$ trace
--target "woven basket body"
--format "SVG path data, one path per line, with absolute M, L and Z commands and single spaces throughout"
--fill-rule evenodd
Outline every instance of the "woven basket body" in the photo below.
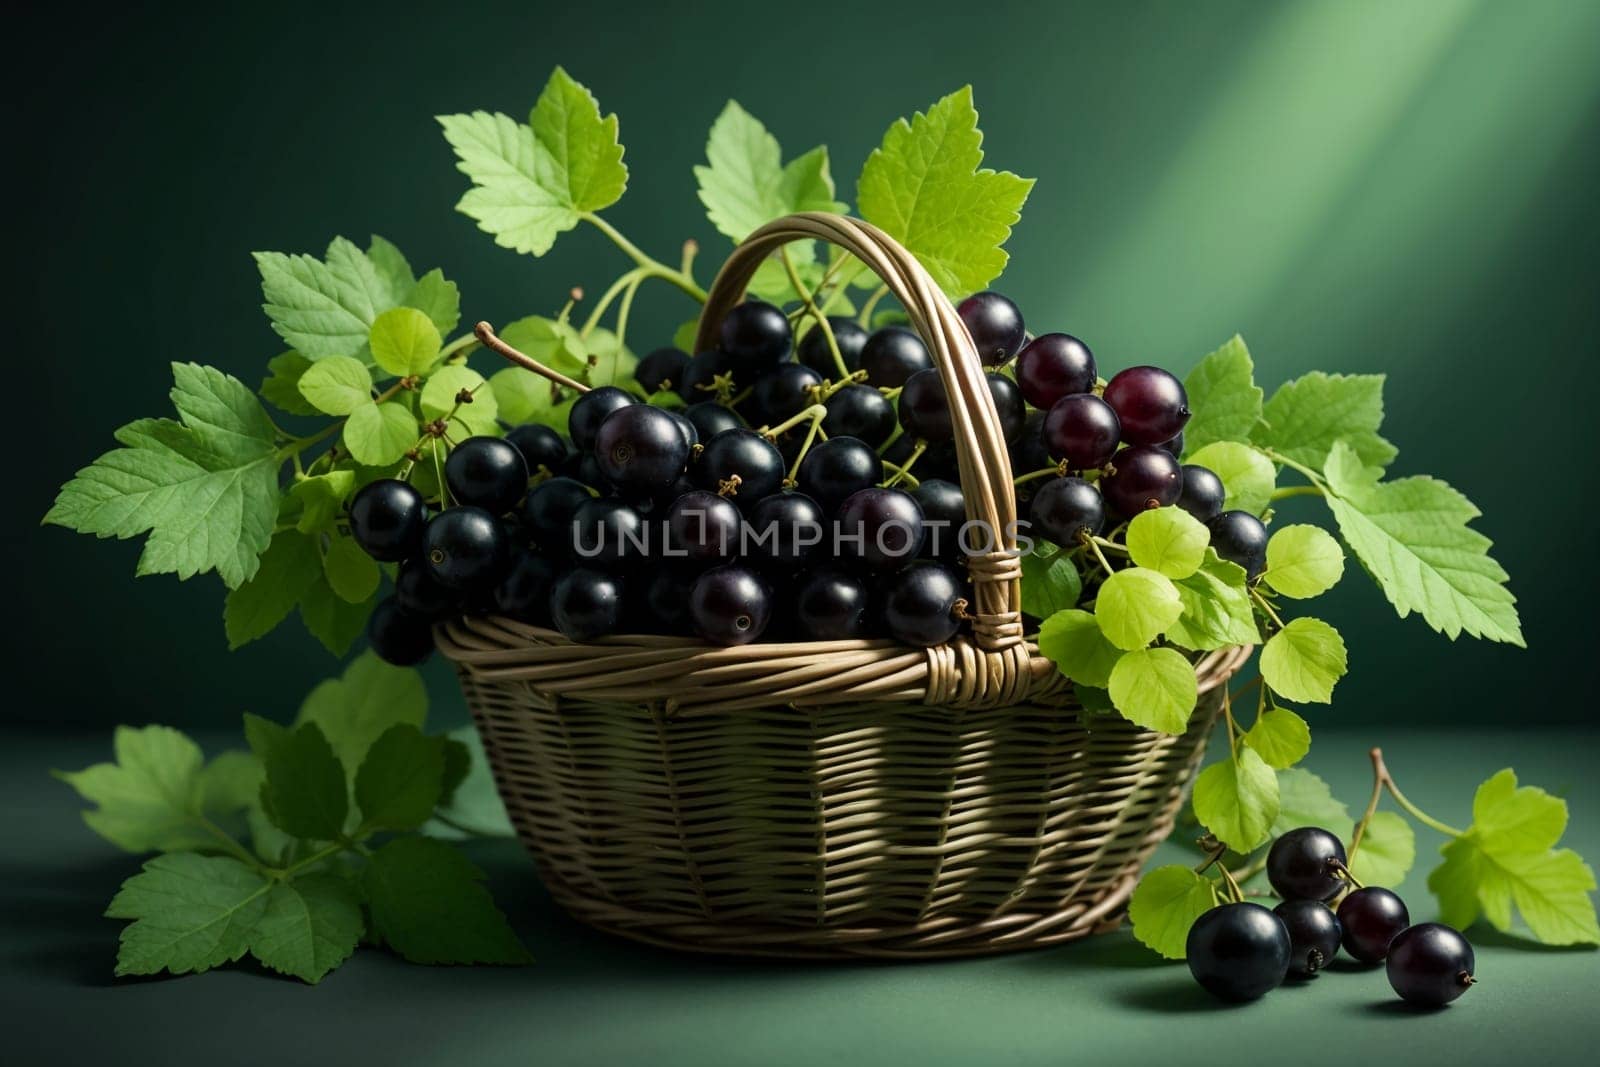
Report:
M 1155 735 L 1109 715 L 1086 720 L 1066 679 L 1023 638 L 1014 539 L 1003 533 L 990 553 L 968 560 L 973 586 L 971 634 L 930 650 L 871 640 L 716 648 L 674 637 L 619 637 L 577 646 L 556 633 L 500 618 L 466 618 L 439 627 L 438 646 L 454 662 L 508 811 L 554 897 L 581 920 L 635 939 L 694 951 L 798 957 L 966 955 L 1059 943 L 1116 925 L 1143 863 L 1170 830 L 1231 677 L 1249 650 L 1223 649 L 1196 663 L 1201 698 L 1184 735 Z M 885 279 L 928 344 L 949 392 L 969 516 L 1003 532 L 1015 518 L 1007 456 L 981 366 L 954 310 L 911 256 L 866 223 L 809 213 L 765 226 L 738 248 L 713 285 L 701 325 L 701 348 L 762 259 L 787 240 L 820 238 L 845 247 Z

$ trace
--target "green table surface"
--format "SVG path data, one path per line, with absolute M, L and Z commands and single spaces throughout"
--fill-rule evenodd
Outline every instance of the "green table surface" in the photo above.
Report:
M 0 753 L 3 798 L 0 1000 L 6 1007 L 5 1057 L 11 1063 L 488 1064 L 1131 1064 L 1594 1063 L 1600 1035 L 1600 956 L 1589 950 L 1542 949 L 1479 927 L 1472 931 L 1481 984 L 1448 1010 L 1418 1015 L 1395 1000 L 1381 971 L 1342 963 L 1309 983 L 1280 989 L 1252 1006 L 1220 1007 L 1193 984 L 1184 965 L 1158 961 L 1123 930 L 1066 947 L 990 958 L 905 964 L 788 964 L 703 958 L 640 946 L 589 930 L 555 908 L 517 844 L 501 840 L 469 846 L 538 959 L 528 968 L 425 968 L 365 949 L 315 989 L 243 968 L 175 979 L 112 980 L 117 924 L 99 916 L 117 885 L 138 863 L 94 838 L 78 821 L 75 797 L 44 775 L 49 767 L 75 768 L 106 757 L 109 738 L 11 736 Z M 1464 825 L 1475 784 L 1504 765 L 1569 800 L 1573 812 L 1567 843 L 1600 862 L 1600 784 L 1594 773 L 1600 733 L 1430 733 L 1376 730 L 1359 736 L 1322 731 L 1308 764 L 1355 806 L 1370 786 L 1366 747 L 1378 741 L 1409 797 L 1440 818 Z M 1435 908 L 1422 883 L 1440 841 L 1423 829 L 1418 869 L 1403 889 L 1415 919 L 1433 918 Z

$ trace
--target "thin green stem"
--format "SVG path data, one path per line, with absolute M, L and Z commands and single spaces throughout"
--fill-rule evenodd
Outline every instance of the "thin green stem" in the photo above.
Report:
M 1251 596 L 1271 619 L 1280 631 L 1285 628 L 1285 624 L 1267 599 L 1257 590 L 1253 588 L 1250 591 Z
M 1098 539 L 1090 535 L 1085 531 L 1079 530 L 1079 541 L 1084 545 L 1089 548 L 1103 569 L 1108 575 L 1113 573 L 1113 568 L 1106 559 L 1097 543 Z
M 827 415 L 827 409 L 821 405 L 811 405 L 794 416 L 774 426 L 764 427 L 759 432 L 765 436 L 774 437 L 808 420 L 818 423 Z
M 668 281 L 685 293 L 702 303 L 707 300 L 707 294 L 685 271 L 675 270 L 649 256 L 630 241 L 605 219 L 591 212 L 583 212 L 579 217 L 593 225 L 609 238 L 620 250 L 642 268 L 649 268 L 652 275 Z
M 312 866 L 354 846 L 355 842 L 342 840 L 333 843 L 314 853 L 283 868 L 270 869 L 270 873 L 280 879 L 288 878 L 308 867 Z
M 1397 804 L 1415 819 L 1439 833 L 1452 837 L 1463 837 L 1465 832 L 1430 816 L 1419 808 L 1402 794 L 1383 761 L 1381 750 L 1374 747 L 1370 754 L 1374 762 L 1375 771 L 1380 774 L 1383 784 Z
M 864 328 L 870 329 L 873 312 L 884 297 L 889 294 L 889 287 L 885 284 L 879 286 L 868 298 L 864 304 L 858 316 L 858 323 Z
M 1306 477 L 1315 487 L 1326 490 L 1327 486 L 1325 480 L 1320 473 L 1272 449 L 1261 449 L 1263 453 L 1275 462 L 1294 470 Z
M 792 286 L 799 297 L 806 312 L 823 332 L 836 367 L 841 377 L 848 377 L 851 373 L 842 356 L 831 325 L 826 316 L 816 305 L 813 294 L 809 292 L 801 279 L 789 253 L 788 246 L 779 249 L 779 257 Z
M 616 338 L 616 345 L 619 352 L 624 348 L 627 329 L 633 301 L 645 278 L 641 277 L 629 286 L 624 293 L 619 307 L 615 330 Z M 612 362 L 613 376 L 613 381 L 607 384 L 615 384 L 614 378 L 618 362 L 615 358 Z
M 903 482 L 915 489 L 921 484 L 919 479 L 912 475 L 907 468 L 889 461 L 882 461 L 884 466 L 891 474 L 893 480 L 885 483 L 886 486 Z
M 1046 468 L 1038 469 L 1013 479 L 1013 484 L 1018 486 L 1036 480 L 1048 477 L 1061 475 L 1060 466 L 1052 466 Z
M 808 411 L 820 413 L 812 417 L 808 430 L 801 447 L 788 473 L 787 482 L 791 484 L 796 483 L 798 476 L 798 470 L 807 453 L 816 439 L 822 420 L 827 415 L 827 409 L 820 405 L 815 405 Z
M 928 442 L 919 440 L 902 465 L 896 468 L 895 474 L 883 483 L 885 488 L 889 488 L 910 477 L 911 469 L 917 461 L 925 452 L 928 446 Z
M 1270 499 L 1274 501 L 1287 498 L 1303 496 L 1325 496 L 1324 490 L 1320 487 L 1313 485 L 1305 485 L 1301 486 L 1292 486 L 1276 489 L 1271 495 Z
M 1126 546 L 1096 535 L 1091 535 L 1092 541 L 1102 548 L 1123 556 L 1130 555 L 1128 548 Z
M 225 830 L 207 817 L 201 816 L 198 821 L 206 831 L 218 840 L 219 845 L 228 853 L 246 864 L 259 869 L 261 865 L 260 860 L 247 850 Z
M 621 274 L 602 295 L 590 312 L 579 332 L 580 337 L 587 339 L 599 323 L 604 314 L 623 291 L 649 275 L 645 267 L 637 267 Z

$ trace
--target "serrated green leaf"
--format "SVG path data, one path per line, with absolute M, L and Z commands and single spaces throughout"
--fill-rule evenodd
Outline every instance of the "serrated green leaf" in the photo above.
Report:
M 1567 803 L 1536 787 L 1518 785 L 1515 771 L 1506 767 L 1480 785 L 1475 794 L 1473 805 L 1473 829 L 1482 848 L 1495 855 L 1508 857 L 1527 852 L 1542 852 L 1554 847 L 1564 833 L 1568 818 Z
M 262 558 L 256 575 L 227 594 L 224 609 L 224 625 L 230 649 L 235 649 L 270 632 L 292 612 L 309 586 L 316 581 L 321 572 L 321 562 L 313 540 L 293 529 L 275 534 Z
M 306 629 L 334 656 L 343 657 L 357 638 L 363 633 L 372 605 L 371 601 L 363 604 L 351 604 L 336 595 L 319 569 L 317 577 L 302 594 L 299 612 Z
M 1205 651 L 1237 645 L 1259 644 L 1260 636 L 1247 588 L 1245 571 L 1235 563 L 1219 559 L 1213 549 L 1207 548 L 1204 563 L 1195 573 L 1174 583 L 1183 606 L 1183 614 L 1167 631 L 1168 640 L 1181 647 L 1196 651 Z
M 1278 777 L 1255 751 L 1247 747 L 1240 747 L 1236 759 L 1224 759 L 1204 769 L 1196 779 L 1193 800 L 1195 812 L 1200 821 L 1220 841 L 1236 852 L 1248 853 L 1264 841 L 1280 812 Z
M 1174 960 L 1185 959 L 1188 933 L 1195 921 L 1218 903 L 1214 883 L 1184 865 L 1168 865 L 1150 870 L 1142 877 L 1131 898 L 1128 911 L 1135 938 L 1165 958 Z
M 269 374 L 262 382 L 258 390 L 261 397 L 278 409 L 290 414 L 307 416 L 319 413 L 301 394 L 298 387 L 300 378 L 314 363 L 298 352 L 286 351 L 268 361 Z
M 1347 670 L 1347 654 L 1343 639 L 1333 627 L 1318 619 L 1303 617 L 1290 620 L 1283 630 L 1272 636 L 1263 647 L 1260 658 L 1260 673 L 1273 691 L 1290 701 L 1326 703 L 1331 702 L 1334 686 Z
M 1186 511 L 1173 506 L 1142 511 L 1130 522 L 1125 538 L 1129 553 L 1134 563 L 1162 574 L 1171 579 L 1184 579 L 1194 574 L 1205 560 L 1210 535 L 1206 527 Z
M 448 825 L 437 820 L 424 828 L 430 836 L 464 835 L 511 838 L 515 832 L 496 786 L 481 739 L 473 727 L 467 726 L 449 732 L 450 747 L 446 748 L 446 765 L 445 800 L 440 806 L 439 813 L 448 818 Z M 464 777 L 452 788 L 452 765 L 457 775 L 465 768 Z
M 442 368 L 429 377 L 420 394 L 421 410 L 427 419 L 446 419 L 450 438 L 458 443 L 468 437 L 476 435 L 497 435 L 499 431 L 497 419 L 498 409 L 495 393 L 480 374 L 463 365 L 451 365 Z
M 1272 836 L 1279 836 L 1292 829 L 1308 826 L 1322 827 L 1343 841 L 1349 842 L 1353 829 L 1353 822 L 1345 805 L 1334 797 L 1328 784 L 1315 774 L 1302 768 L 1291 768 L 1277 771 L 1280 803 L 1279 813 L 1271 829 Z
M 416 279 L 410 264 L 398 247 L 379 235 L 371 235 L 366 255 L 384 285 L 389 303 L 399 303 L 405 294 L 414 286 Z
M 345 447 L 356 461 L 368 466 L 386 466 L 396 463 L 417 443 L 420 433 L 417 419 L 404 404 L 389 400 L 381 404 L 370 401 L 353 409 L 346 421 L 342 438 Z
M 366 927 L 359 897 L 350 883 L 334 875 L 314 874 L 275 884 L 267 896 L 265 909 L 249 939 L 250 952 L 264 966 L 314 985 L 353 954 Z
M 1304 719 L 1290 709 L 1277 707 L 1266 709 L 1244 736 L 1243 741 L 1260 755 L 1267 765 L 1278 770 L 1287 769 L 1300 761 L 1309 751 L 1311 740 L 1310 728 Z
M 1263 391 L 1253 381 L 1253 362 L 1242 338 L 1236 335 L 1221 347 L 1205 356 L 1186 378 L 1184 383 L 1193 415 L 1184 428 L 1186 450 L 1192 452 L 1218 441 L 1246 442 L 1263 414 Z
M 1253 440 L 1303 465 L 1320 470 L 1336 441 L 1351 447 L 1365 465 L 1383 467 L 1395 457 L 1397 449 L 1377 433 L 1383 418 L 1382 392 L 1385 375 L 1333 375 L 1315 371 L 1280 386 L 1266 404 Z
M 408 725 L 419 730 L 425 725 L 428 709 L 427 689 L 418 670 L 390 665 L 368 650 L 352 660 L 339 678 L 327 678 L 311 690 L 298 711 L 295 724 L 316 723 L 346 768 L 354 772 L 378 738 L 395 725 Z
M 1345 539 L 1402 618 L 1416 610 L 1433 629 L 1455 639 L 1460 633 L 1525 646 L 1513 595 L 1505 586 L 1509 575 L 1488 553 L 1491 541 L 1466 525 L 1481 513 L 1463 496 L 1444 482 L 1423 475 L 1379 483 L 1353 450 L 1340 441 L 1331 450 L 1325 470 L 1331 491 L 1326 498 Z
M 306 723 L 293 730 L 288 737 L 256 752 L 266 773 L 262 790 L 262 806 L 275 826 L 292 836 L 315 840 L 334 840 L 343 829 L 349 801 L 344 769 L 319 727 L 313 723 Z
M 365 829 L 408 830 L 417 828 L 429 819 L 442 796 L 445 754 L 441 739 L 425 737 L 413 724 L 397 724 L 389 728 L 374 742 L 361 763 L 355 779 L 355 795 Z
M 146 419 L 123 426 L 115 436 L 122 446 L 99 457 L 64 486 L 43 521 L 103 537 L 127 538 L 149 534 L 137 568 L 137 574 L 174 573 L 183 579 L 214 569 L 231 590 L 253 576 L 269 543 L 278 513 L 277 473 L 280 463 L 273 425 L 252 392 L 238 380 L 215 369 L 194 364 L 173 364 L 174 387 L 170 394 L 181 421 Z
M 983 167 L 982 137 L 969 85 L 936 102 L 927 112 L 894 122 L 866 162 L 857 184 L 861 216 L 896 239 L 919 260 L 948 295 L 960 296 L 983 289 L 1003 272 L 1008 258 L 1003 248 L 1034 181 Z
M 1225 491 L 1224 509 L 1243 510 L 1258 516 L 1269 506 L 1276 481 L 1277 472 L 1272 462 L 1258 450 L 1247 445 L 1231 441 L 1212 443 L 1192 452 L 1186 462 L 1211 469 L 1222 480 Z
M 352 604 L 365 603 L 377 591 L 382 575 L 377 563 L 348 536 L 336 534 L 331 536 L 322 560 L 323 571 L 329 585 L 340 598 Z
M 425 312 L 411 307 L 395 307 L 379 315 L 372 324 L 368 339 L 374 361 L 388 373 L 398 376 L 423 374 L 437 360 L 442 343 L 439 330 Z
M 297 478 L 289 487 L 288 497 L 300 510 L 295 520 L 295 529 L 302 534 L 321 534 L 331 529 L 343 511 L 345 502 L 357 487 L 357 472 L 350 470 L 333 470 L 323 474 Z
M 714 227 L 735 242 L 742 241 L 753 230 L 774 219 L 799 211 L 844 212 L 847 206 L 835 200 L 826 147 L 820 146 L 783 165 L 778 140 L 736 102 L 730 100 L 713 124 L 706 147 L 707 165 L 694 167 L 699 196 Z M 789 255 L 809 264 L 815 256 L 808 241 L 794 244 Z
M 1415 834 L 1409 822 L 1395 812 L 1379 811 L 1374 814 L 1367 827 L 1355 856 L 1350 862 L 1350 870 L 1360 884 L 1399 888 L 1415 861 Z
M 1156 571 L 1141 567 L 1130 567 L 1107 576 L 1096 595 L 1095 617 L 1107 639 L 1114 645 L 1125 650 L 1142 649 L 1176 622 L 1182 613 L 1183 603 L 1171 580 Z
M 332 415 L 347 415 L 360 405 L 371 402 L 372 379 L 365 365 L 359 360 L 349 356 L 328 356 L 314 364 L 300 377 L 298 387 L 303 397 L 318 411 Z
M 1280 594 L 1296 599 L 1306 599 L 1318 596 L 1332 588 L 1342 577 L 1344 566 L 1344 554 L 1337 541 L 1320 527 L 1304 524 L 1295 524 L 1278 529 L 1270 538 L 1266 549 L 1267 567 L 1262 579 Z
M 1082 610 L 1057 611 L 1042 622 L 1038 640 L 1039 652 L 1057 665 L 1063 675 L 1083 685 L 1104 688 L 1108 685 L 1114 665 L 1124 653 L 1106 639 L 1094 615 Z
M 135 920 L 122 931 L 116 971 L 117 976 L 155 974 L 165 969 L 174 975 L 205 971 L 240 958 L 247 950 L 250 936 L 266 909 L 266 897 L 273 883 L 237 859 L 181 852 L 155 857 L 123 884 L 104 914 L 110 918 Z
M 295 350 L 314 361 L 332 355 L 356 355 L 365 348 L 368 329 L 376 316 L 391 306 L 390 284 L 359 248 L 343 238 L 334 238 L 323 261 L 311 256 L 264 252 L 255 253 L 267 313 L 276 332 Z
M 1082 582 L 1074 560 L 1050 542 L 1036 539 L 1034 551 L 1021 557 L 1021 604 L 1023 612 L 1040 619 L 1046 619 L 1058 612 L 1074 608 L 1082 590 Z
M 1429 875 L 1428 886 L 1440 900 L 1442 921 L 1463 929 L 1481 916 L 1502 932 L 1512 930 L 1513 905 L 1535 937 L 1546 945 L 1600 944 L 1600 927 L 1590 895 L 1596 888 L 1594 872 L 1570 849 L 1523 853 L 1500 859 L 1484 851 L 1475 835 L 1470 833 L 1443 846 L 1445 861 Z
M 441 335 L 447 334 L 455 328 L 460 319 L 460 298 L 458 286 L 453 282 L 446 279 L 441 270 L 436 268 L 430 271 L 417 281 L 405 294 L 400 302 L 406 307 L 422 311 L 430 320 Z
M 1124 718 L 1148 729 L 1174 735 L 1183 733 L 1194 710 L 1197 698 L 1197 682 L 1193 667 L 1181 653 L 1169 648 L 1151 648 L 1127 652 L 1117 660 L 1109 678 L 1109 692 L 1113 705 Z
M 482 963 L 491 964 L 525 964 L 530 957 L 482 884 L 483 873 L 449 845 L 423 836 L 400 837 L 379 848 L 370 858 L 364 877 L 374 927 L 384 941 L 410 962 L 432 964 Z

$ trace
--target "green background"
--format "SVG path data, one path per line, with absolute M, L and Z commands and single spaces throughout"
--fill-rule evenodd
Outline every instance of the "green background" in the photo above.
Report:
M 1066 329 L 1088 340 L 1106 369 L 1153 361 L 1181 370 L 1237 330 L 1245 334 L 1267 387 L 1309 369 L 1388 372 L 1388 434 L 1402 449 L 1395 473 L 1433 472 L 1470 493 L 1521 600 L 1530 651 L 1439 639 L 1418 619 L 1400 621 L 1354 569 L 1323 611 L 1350 641 L 1352 674 L 1314 724 L 1587 723 L 1594 565 L 1596 295 L 1599 291 L 1600 3 L 1411 2 L 1407 3 L 863 4 L 456 4 L 360 11 L 284 3 L 177 17 L 129 11 L 90 19 L 66 4 L 22 19 L 13 39 L 32 43 L 10 60 L 14 262 L 10 466 L 19 475 L 5 532 L 14 598 L 7 673 L 40 695 L 12 701 L 8 722 L 103 727 L 115 721 L 229 724 L 243 708 L 284 717 L 333 662 L 296 625 L 235 655 L 225 652 L 217 580 L 131 579 L 138 548 L 35 527 L 61 481 L 111 444 L 111 430 L 137 416 L 167 413 L 168 360 L 212 362 L 253 382 L 279 347 L 262 314 L 251 250 L 320 251 L 332 235 L 380 233 L 461 283 L 467 321 L 552 312 L 573 283 L 597 291 L 626 264 L 593 232 L 574 233 L 541 262 L 499 249 L 451 207 L 466 186 L 431 116 L 482 107 L 524 114 L 554 64 L 562 63 L 620 115 L 632 190 L 608 217 L 663 259 L 688 235 L 703 240 L 702 279 L 727 245 L 702 220 L 691 174 L 710 122 L 731 95 L 764 120 L 791 152 L 828 142 L 844 199 L 854 201 L 854 174 L 889 122 L 973 82 L 991 164 L 1040 179 L 1010 247 L 1014 267 L 1003 283 L 1036 330 Z M 664 337 L 688 306 L 664 291 L 643 307 L 636 343 Z

